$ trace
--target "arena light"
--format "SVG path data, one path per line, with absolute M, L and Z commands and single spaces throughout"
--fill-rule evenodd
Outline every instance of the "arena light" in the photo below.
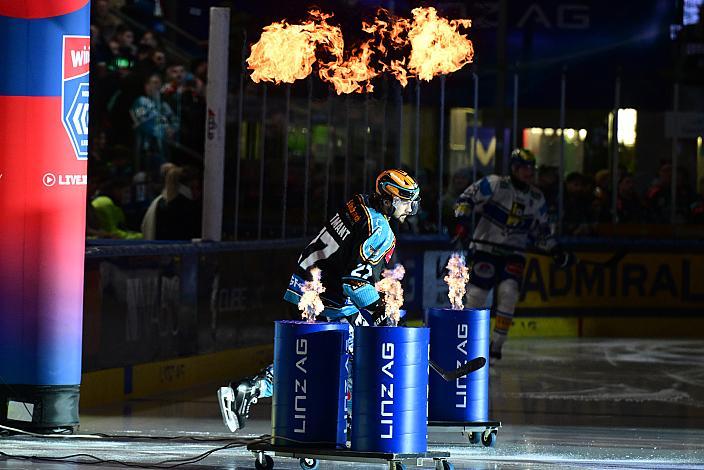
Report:
M 618 141 L 625 146 L 630 147 L 635 145 L 636 138 L 637 110 L 630 108 L 618 110 Z
M 580 129 L 579 132 L 579 136 L 580 140 L 584 141 L 586 139 L 587 135 L 587 130 L 585 129 Z
M 634 147 L 637 136 L 636 130 L 637 120 L 637 110 L 630 108 L 618 109 L 618 130 L 617 135 L 619 144 L 628 147 Z M 613 139 L 613 111 L 609 115 L 609 139 Z

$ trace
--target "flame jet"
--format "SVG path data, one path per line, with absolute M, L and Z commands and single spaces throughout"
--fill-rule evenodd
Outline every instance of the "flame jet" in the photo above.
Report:
M 463 300 L 466 290 L 466 285 L 469 279 L 469 271 L 465 263 L 464 257 L 458 253 L 453 253 L 449 259 L 447 264 L 448 274 L 444 277 L 444 281 L 448 284 L 449 290 L 448 295 L 453 310 L 462 310 L 464 307 Z
M 385 38 L 389 36 L 395 23 L 394 18 L 387 14 L 385 10 L 379 9 L 373 23 L 363 22 L 362 30 L 371 36 L 353 49 L 345 59 L 344 43 L 341 39 L 340 43 L 331 43 L 323 47 L 334 57 L 332 61 L 321 63 L 319 71 L 319 75 L 323 81 L 331 83 L 338 95 L 342 94 L 372 92 L 374 88 L 370 81 L 386 70 L 380 58 L 387 54 L 388 48 L 384 43 Z M 385 17 L 389 20 L 380 18 L 383 12 Z
M 298 308 L 302 313 L 302 318 L 309 322 L 315 322 L 315 318 L 324 310 L 324 306 L 320 298 L 320 294 L 324 293 L 326 290 L 321 281 L 322 272 L 319 268 L 313 267 L 310 271 L 312 279 L 311 281 L 305 281 L 302 287 L 303 294 L 298 304 Z
M 253 82 L 267 81 L 277 83 L 292 83 L 296 80 L 305 78 L 312 73 L 314 64 L 318 62 L 318 74 L 322 80 L 332 84 L 337 94 L 373 92 L 372 79 L 384 73 L 391 73 L 403 86 L 407 85 L 409 76 L 429 81 L 434 77 L 450 73 L 458 70 L 473 60 L 474 50 L 472 43 L 459 29 L 472 26 L 469 19 L 451 20 L 438 16 L 436 8 L 431 7 L 412 9 L 413 20 L 394 16 L 384 9 L 377 10 L 374 20 L 362 23 L 362 30 L 371 36 L 346 53 L 344 39 L 340 27 L 327 23 L 333 15 L 314 10 L 309 11 L 309 19 L 302 24 L 289 24 L 284 20 L 264 27 L 260 40 L 253 45 L 247 61 Z M 318 53 L 322 50 L 330 57 L 321 60 Z
M 397 325 L 400 318 L 400 309 L 403 304 L 403 289 L 400 281 L 405 277 L 405 268 L 400 264 L 396 264 L 392 270 L 387 269 L 382 273 L 383 279 L 379 281 L 375 284 L 375 289 L 380 293 L 384 293 L 385 313 L 386 317 L 390 319 L 393 326 Z
M 472 25 L 470 19 L 450 20 L 438 16 L 436 9 L 431 7 L 413 9 L 412 13 L 414 18 L 408 32 L 408 39 L 411 44 L 411 52 L 408 64 L 409 73 L 423 80 L 430 81 L 434 76 L 447 74 L 458 70 L 473 60 L 474 52 L 473 44 L 466 36 L 457 30 L 461 27 L 468 28 Z
M 326 21 L 333 16 L 316 10 L 311 10 L 307 21 L 302 24 L 290 24 L 285 21 L 276 22 L 264 27 L 260 39 L 252 46 L 250 55 L 247 59 L 248 69 L 252 70 L 251 78 L 255 82 L 265 81 L 279 83 L 292 83 L 296 80 L 305 78 L 313 72 L 313 65 L 316 61 L 316 48 L 321 45 L 334 51 L 338 44 L 342 44 L 342 33 L 339 27 L 330 25 Z
M 410 25 L 410 20 L 403 18 L 394 16 L 389 12 L 383 8 L 379 8 L 372 23 L 363 22 L 363 31 L 373 35 L 375 40 L 375 44 L 380 56 L 378 60 L 381 72 L 389 72 L 405 87 L 408 82 L 408 72 L 405 65 L 407 51 L 409 44 L 407 35 Z

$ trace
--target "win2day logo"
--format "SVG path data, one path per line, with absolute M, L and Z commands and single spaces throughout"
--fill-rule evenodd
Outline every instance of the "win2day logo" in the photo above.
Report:
M 80 160 L 88 159 L 88 117 L 90 46 L 90 36 L 71 36 L 67 35 L 63 37 L 62 56 L 62 93 L 61 99 L 62 113 L 62 122 L 74 150 L 76 158 Z

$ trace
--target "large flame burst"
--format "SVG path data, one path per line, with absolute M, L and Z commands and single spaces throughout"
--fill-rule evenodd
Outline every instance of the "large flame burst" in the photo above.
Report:
M 309 11 L 309 19 L 302 24 L 290 24 L 285 21 L 277 22 L 265 27 L 259 41 L 253 45 L 247 64 L 252 71 L 252 80 L 290 83 L 308 76 L 313 70 L 313 65 L 317 61 L 319 65 L 318 73 L 321 79 L 332 84 L 338 94 L 373 92 L 372 79 L 383 73 L 390 73 L 405 87 L 410 76 L 429 81 L 435 76 L 454 72 L 473 60 L 474 53 L 472 42 L 458 31 L 460 27 L 467 28 L 471 26 L 471 20 L 448 20 L 438 15 L 434 7 L 412 9 L 413 20 L 394 16 L 384 9 L 379 9 L 373 21 L 363 23 L 362 30 L 370 36 L 347 53 L 341 29 L 326 22 L 333 16 L 316 10 Z M 316 58 L 316 50 L 324 50 L 328 57 L 324 60 Z
M 247 60 L 248 68 L 253 71 L 251 77 L 254 82 L 265 81 L 280 83 L 292 83 L 296 80 L 305 78 L 313 71 L 312 67 L 316 60 L 316 48 L 318 44 L 328 46 L 342 44 L 342 33 L 339 27 L 328 25 L 327 20 L 333 16 L 316 10 L 311 10 L 307 21 L 302 24 L 289 24 L 285 21 L 272 23 L 264 28 L 259 41 L 252 46 L 250 55 Z
M 383 279 L 374 284 L 377 291 L 384 294 L 385 310 L 386 317 L 390 319 L 393 326 L 397 325 L 400 318 L 400 309 L 403 304 L 403 289 L 400 281 L 402 280 L 405 274 L 405 268 L 400 264 L 396 264 L 394 268 L 390 270 L 384 270 L 382 274 Z
M 314 267 L 310 270 L 312 281 L 305 281 L 302 287 L 303 294 L 298 304 L 298 308 L 302 313 L 302 318 L 309 322 L 314 322 L 316 317 L 325 309 L 319 295 L 326 290 L 321 281 L 321 269 Z
M 465 263 L 464 257 L 458 253 L 453 253 L 449 259 L 447 264 L 448 274 L 444 277 L 444 281 L 448 284 L 449 290 L 448 296 L 451 303 L 452 309 L 457 310 L 464 309 L 463 300 L 465 293 L 466 284 L 469 278 L 469 271 Z
M 464 35 L 458 32 L 459 27 L 469 28 L 472 21 L 467 19 L 457 20 L 448 20 L 438 16 L 435 8 L 428 7 L 412 9 L 414 18 L 408 33 L 408 38 L 411 44 L 411 53 L 408 66 L 409 72 L 423 80 L 429 81 L 435 76 L 454 72 L 473 60 L 474 52 L 472 42 Z

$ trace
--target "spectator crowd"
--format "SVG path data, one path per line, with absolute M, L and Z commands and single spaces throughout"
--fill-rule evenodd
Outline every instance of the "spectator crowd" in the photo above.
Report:
M 205 97 L 207 62 L 201 58 L 186 62 L 175 54 L 168 54 L 162 44 L 163 25 L 160 20 L 160 1 L 95 0 L 92 4 L 91 21 L 91 60 L 89 200 L 87 219 L 87 235 L 92 237 L 133 239 L 138 238 L 171 240 L 197 238 L 200 233 L 200 179 L 204 141 Z M 127 20 L 138 17 L 138 22 Z
M 202 165 L 205 131 L 205 87 L 207 80 L 207 63 L 203 57 L 184 60 L 184 55 L 165 47 L 164 26 L 160 19 L 161 2 L 157 0 L 94 0 L 92 4 L 91 25 L 90 165 L 89 172 L 88 236 L 106 238 L 172 240 L 197 238 L 200 234 Z M 616 220 L 622 224 L 645 223 L 655 224 L 686 223 L 704 224 L 704 179 L 698 183 L 699 190 L 691 187 L 685 169 L 678 169 L 674 221 L 671 213 L 672 165 L 664 160 L 646 192 L 638 192 L 633 176 L 623 169 L 618 176 L 616 191 Z M 601 170 L 592 175 L 576 172 L 566 175 L 563 188 L 562 233 L 566 235 L 590 235 L 595 233 L 594 226 L 614 221 L 612 177 L 609 170 Z M 437 176 L 429 168 L 424 175 L 416 175 L 422 184 L 422 212 L 407 221 L 401 230 L 417 233 L 438 233 Z M 472 181 L 472 170 L 465 168 L 452 174 L 442 198 L 443 231 L 452 232 L 454 201 Z M 558 223 L 559 178 L 557 167 L 538 167 L 535 184 L 545 195 L 552 222 Z M 258 171 L 258 162 L 252 169 Z

